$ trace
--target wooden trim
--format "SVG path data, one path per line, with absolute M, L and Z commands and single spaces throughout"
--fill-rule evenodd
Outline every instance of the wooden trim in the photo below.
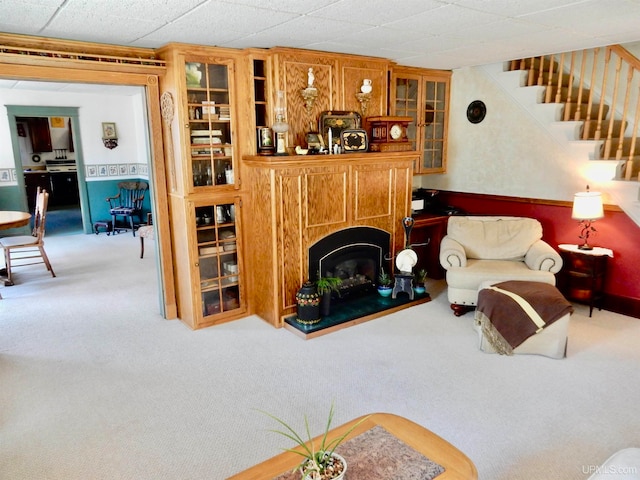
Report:
M 491 194 L 474 193 L 453 191 L 440 190 L 441 194 L 454 195 L 467 198 L 476 198 L 480 197 L 486 201 L 491 201 L 508 202 L 552 206 L 572 207 L 572 201 L 567 201 L 521 197 L 515 197 Z M 616 212 L 623 212 L 623 210 L 618 206 L 614 204 L 605 204 L 603 207 L 605 211 Z
M 620 296 L 605 293 L 602 302 L 602 309 L 616 313 L 640 319 L 640 299 Z

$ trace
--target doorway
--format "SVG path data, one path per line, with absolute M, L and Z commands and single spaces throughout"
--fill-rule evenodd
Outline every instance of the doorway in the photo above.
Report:
M 26 195 L 29 211 L 33 211 L 38 188 L 44 189 L 50 194 L 47 215 L 47 236 L 78 234 L 83 233 L 82 211 L 80 201 L 75 148 L 73 141 L 73 129 L 70 117 L 53 116 L 49 117 L 16 117 L 17 139 L 24 178 Z

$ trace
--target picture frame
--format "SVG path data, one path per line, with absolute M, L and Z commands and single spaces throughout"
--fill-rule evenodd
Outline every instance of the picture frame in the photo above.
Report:
M 368 136 L 366 130 L 362 129 L 346 129 L 341 132 L 340 138 L 343 153 L 349 153 L 368 152 Z
M 116 125 L 115 122 L 102 122 L 103 139 L 117 139 Z

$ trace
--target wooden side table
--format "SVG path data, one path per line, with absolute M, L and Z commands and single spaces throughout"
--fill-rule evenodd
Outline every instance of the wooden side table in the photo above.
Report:
M 608 257 L 614 258 L 612 250 L 600 247 L 595 247 L 591 250 L 580 250 L 577 245 L 567 244 L 560 244 L 558 247 L 563 260 L 563 267 L 559 275 L 559 290 L 569 299 L 589 304 L 589 317 L 591 317 L 595 302 L 602 301 L 606 276 Z M 599 309 L 601 309 L 601 303 L 599 303 Z

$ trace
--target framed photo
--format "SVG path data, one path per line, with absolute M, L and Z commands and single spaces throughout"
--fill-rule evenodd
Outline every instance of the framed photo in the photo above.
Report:
M 103 122 L 102 125 L 103 134 L 103 138 L 108 139 L 117 139 L 116 126 L 115 122 Z
M 341 140 L 342 149 L 344 153 L 365 152 L 368 150 L 368 139 L 367 132 L 362 129 L 346 129 L 341 132 L 340 140 Z
M 65 123 L 64 118 L 60 117 L 51 117 L 50 119 L 51 127 L 54 128 L 63 128 L 65 127 Z

